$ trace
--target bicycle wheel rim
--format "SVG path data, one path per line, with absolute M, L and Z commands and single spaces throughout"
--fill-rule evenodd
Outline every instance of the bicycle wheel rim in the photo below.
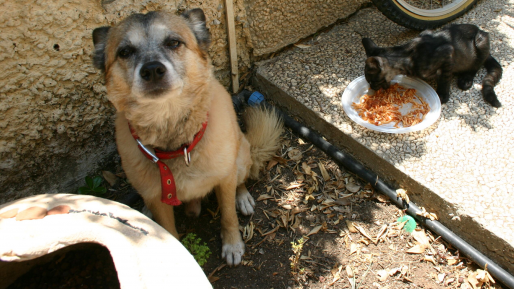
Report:
M 432 21 L 444 19 L 448 18 L 461 12 L 474 3 L 475 0 L 465 0 L 452 3 L 441 8 L 431 10 L 427 9 L 421 9 L 409 4 L 403 0 L 393 0 L 396 4 L 396 6 L 400 9 L 406 14 L 414 18 L 421 20 Z

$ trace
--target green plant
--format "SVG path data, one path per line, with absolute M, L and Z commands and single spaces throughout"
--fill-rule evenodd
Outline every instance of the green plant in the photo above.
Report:
M 292 248 L 294 255 L 290 257 L 291 263 L 291 271 L 293 275 L 297 274 L 298 272 L 303 275 L 304 270 L 303 268 L 299 269 L 299 263 L 301 255 L 302 249 L 303 251 L 303 246 L 307 240 L 302 237 L 298 241 L 298 243 L 294 242 L 295 241 L 291 242 Z
M 207 260 L 211 254 L 211 252 L 209 248 L 206 243 L 200 244 L 201 240 L 202 239 L 198 237 L 193 233 L 189 233 L 182 241 L 182 243 L 194 257 L 200 266 L 203 266 L 207 261 Z
M 78 190 L 78 194 L 86 195 L 101 196 L 105 194 L 107 190 L 106 187 L 102 186 L 101 185 L 103 181 L 102 177 L 98 176 L 97 176 L 93 178 L 89 176 L 86 176 L 85 180 L 86 182 L 86 186 L 80 187 Z

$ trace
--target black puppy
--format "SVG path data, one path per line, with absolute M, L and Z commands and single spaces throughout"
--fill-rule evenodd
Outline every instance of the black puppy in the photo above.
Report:
M 448 26 L 437 32 L 429 30 L 423 31 L 420 35 L 404 45 L 384 48 L 379 47 L 369 38 L 361 39 L 368 57 L 365 66 L 365 77 L 372 89 L 376 90 L 389 87 L 391 79 L 400 74 L 417 77 L 425 80 L 436 79 L 437 83 L 437 92 L 442 103 L 446 103 L 449 99 L 450 83 L 454 74 L 457 78 L 458 87 L 463 90 L 467 90 L 472 86 L 474 77 L 481 67 L 485 66 L 487 73 L 483 80 L 482 94 L 484 99 L 494 107 L 502 107 L 494 91 L 494 87 L 502 77 L 502 67 L 490 54 L 489 34 L 481 30 L 476 25 L 466 24 Z

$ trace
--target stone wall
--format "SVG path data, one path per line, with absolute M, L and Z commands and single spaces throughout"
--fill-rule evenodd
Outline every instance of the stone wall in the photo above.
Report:
M 370 1 L 362 0 L 245 0 L 246 11 L 247 10 L 251 40 L 250 44 L 253 48 L 253 55 L 261 55 L 274 52 L 283 47 L 296 42 L 302 38 L 313 34 L 321 28 L 329 25 L 340 19 L 345 18 L 359 9 L 361 5 Z
M 92 66 L 91 55 L 93 48 L 91 34 L 95 27 L 114 24 L 134 12 L 146 12 L 160 9 L 180 12 L 190 8 L 200 7 L 204 10 L 212 37 L 211 53 L 217 77 L 225 86 L 230 87 L 230 69 L 224 0 L 156 0 L 152 1 L 116 0 L 96 0 L 92 1 L 64 0 L 45 1 L 37 0 L 0 0 L 0 65 L 0 188 L 0 204 L 29 194 L 69 192 L 83 183 L 84 177 L 99 169 L 104 163 L 109 162 L 116 153 L 113 128 L 114 109 L 105 96 L 102 75 Z M 362 4 L 363 0 L 234 0 L 239 70 L 241 75 L 250 69 L 253 59 L 275 51 L 315 32 L 319 29 L 351 14 Z

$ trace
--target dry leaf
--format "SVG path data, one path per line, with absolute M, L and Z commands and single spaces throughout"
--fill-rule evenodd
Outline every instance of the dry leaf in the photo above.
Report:
M 403 189 L 398 189 L 397 191 L 396 189 L 397 197 L 399 197 L 400 198 L 408 204 L 409 204 L 410 200 L 407 194 L 407 193 L 408 192 Z
M 354 276 L 355 276 L 353 271 L 351 267 L 348 265 L 346 267 L 346 271 L 349 279 L 350 278 L 354 278 Z
M 354 193 L 358 192 L 360 190 L 360 186 L 352 182 L 351 182 L 347 184 L 346 185 L 346 189 L 351 192 Z
M 453 265 L 457 264 L 460 260 L 458 259 L 447 259 L 448 266 L 449 265 Z
M 399 223 L 398 224 L 396 227 L 397 230 L 402 230 L 402 229 L 404 226 L 408 221 L 407 219 L 406 221 Z
M 273 199 L 273 197 L 267 194 L 264 194 L 260 195 L 257 199 L 257 201 L 260 201 L 268 199 Z
M 115 185 L 118 179 L 116 176 L 116 175 L 109 171 L 102 171 L 102 174 L 104 178 L 109 184 L 111 187 Z
M 282 215 L 281 214 L 280 219 L 282 223 L 280 224 L 279 222 L 279 224 L 285 228 L 289 227 L 288 226 L 288 217 L 286 215 Z M 278 222 L 278 220 L 276 221 Z
M 386 203 L 390 201 L 388 197 L 382 194 L 377 194 L 376 197 L 377 200 L 382 203 Z
M 320 170 L 321 174 L 324 180 L 325 181 L 326 181 L 330 180 L 330 176 L 324 166 L 321 162 L 318 163 Z
M 246 226 L 244 227 L 243 232 L 243 239 L 245 243 L 246 243 L 251 240 L 254 234 L 254 230 L 255 226 L 252 221 Z
M 476 279 L 480 282 L 488 283 L 487 282 L 495 283 L 495 282 L 491 275 L 485 270 L 478 269 L 476 272 Z
M 388 271 L 388 273 L 391 277 L 398 273 L 399 272 L 401 272 L 401 268 L 399 267 L 395 268 L 394 268 Z
M 264 236 L 271 234 L 275 232 L 279 229 L 279 226 L 276 226 L 276 227 L 269 231 L 261 235 Z
M 220 208 L 218 206 L 217 209 L 214 213 L 212 210 L 211 210 L 207 208 L 207 210 L 211 215 L 213 219 L 217 219 L 216 218 L 219 212 Z
M 125 172 L 119 172 L 121 173 L 117 173 L 116 176 L 120 178 L 125 179 L 127 178 Z
M 303 183 L 301 184 L 292 184 L 286 187 L 282 186 L 280 187 L 283 187 L 285 190 L 289 190 L 299 188 L 305 186 L 305 184 Z
M 288 153 L 289 158 L 294 161 L 298 161 L 302 159 L 302 152 L 298 149 L 297 148 L 290 150 Z
M 386 270 L 379 270 L 377 273 L 379 281 L 383 282 L 387 280 L 388 274 Z
M 281 157 L 277 156 L 273 156 L 273 158 L 272 159 L 283 165 L 286 164 L 287 164 L 288 161 L 285 159 Z
M 427 261 L 433 263 L 435 265 L 437 265 L 436 260 L 435 262 L 434 256 L 425 255 L 423 259 L 425 261 Z
M 219 278 L 214 276 L 213 275 L 218 271 L 219 271 L 227 265 L 225 264 L 223 264 L 221 265 L 216 268 L 207 276 L 209 281 L 211 282 L 211 283 L 216 281 L 220 279 Z
M 356 252 L 357 252 L 358 248 L 358 245 L 354 243 L 351 243 L 350 248 L 350 255 L 351 255 Z
M 322 225 L 319 225 L 315 227 L 306 235 L 309 236 L 315 234 L 317 234 L 320 230 L 322 227 Z
M 388 226 L 384 224 L 377 235 L 377 237 L 375 239 L 378 241 L 382 236 L 383 235 L 384 235 L 386 231 Z
M 351 202 L 349 198 L 340 198 L 336 200 L 335 199 L 335 203 L 342 206 L 347 206 L 351 204 Z
M 337 262 L 331 270 L 331 274 L 332 273 L 334 279 L 333 279 L 332 283 L 333 283 L 340 279 L 340 274 L 343 266 L 341 265 L 338 266 Z
M 420 230 L 418 231 L 413 231 L 411 235 L 412 235 L 415 240 L 422 246 L 425 248 L 429 248 L 430 246 L 429 240 L 424 230 Z
M 294 221 L 292 226 L 291 224 L 291 228 L 295 229 L 298 228 L 301 223 L 300 218 L 299 220 L 298 216 L 294 216 Z
M 377 244 L 377 241 L 370 236 L 365 230 L 365 229 L 355 224 L 354 223 L 354 227 L 365 237 L 371 241 L 375 244 Z
M 266 169 L 269 171 L 270 170 L 276 165 L 278 164 L 278 161 L 274 159 L 273 159 L 269 161 Z
M 417 215 L 423 216 L 423 217 L 431 219 L 432 221 L 434 220 L 438 220 L 438 218 L 436 214 L 435 213 L 431 213 L 427 212 L 425 208 L 423 207 L 421 207 L 421 212 L 418 212 Z
M 311 45 L 301 44 L 294 44 L 295 46 L 302 49 L 306 49 L 311 47 Z
M 471 285 L 474 289 L 477 289 L 482 287 L 482 285 L 484 282 L 477 280 L 476 275 L 476 273 L 472 273 L 468 276 L 467 280 Z
M 302 168 L 307 175 L 312 175 L 313 172 L 312 171 L 311 167 L 305 162 L 302 163 Z
M 422 246 L 418 244 L 418 245 L 413 246 L 413 247 L 406 251 L 407 253 L 414 254 L 421 254 L 425 251 L 425 247 Z
M 355 233 L 359 232 L 358 231 L 355 227 L 353 222 L 348 220 L 344 220 L 346 221 L 346 224 L 350 232 Z
M 291 210 L 292 210 L 293 206 L 289 204 L 284 204 L 282 205 L 281 205 L 284 209 Z
M 445 282 L 444 281 L 445 286 L 447 286 L 455 281 L 455 278 L 447 278 Z
M 291 213 L 294 214 L 296 214 L 304 212 L 308 210 L 307 208 L 303 207 L 295 207 L 293 208 Z

